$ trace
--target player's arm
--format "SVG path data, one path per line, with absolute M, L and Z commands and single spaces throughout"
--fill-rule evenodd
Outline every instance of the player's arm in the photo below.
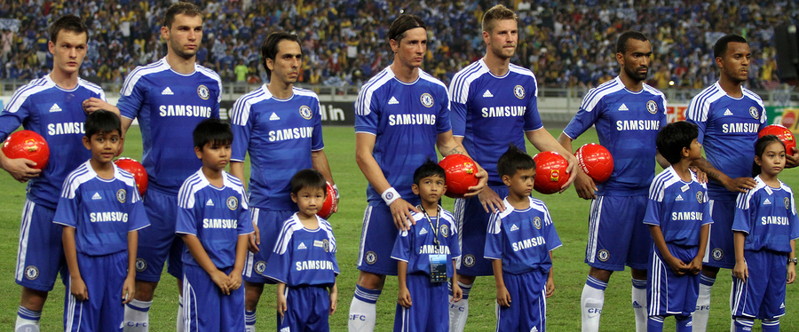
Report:
M 82 278 L 77 260 L 77 256 L 75 236 L 76 228 L 69 226 L 63 226 L 62 239 L 65 257 L 70 276 L 70 292 L 77 300 L 82 301 L 88 300 L 89 297 L 88 290 Z
M 671 254 L 668 248 L 664 237 L 661 229 L 659 225 L 655 225 L 649 224 L 650 233 L 656 248 L 660 254 L 660 255 L 676 275 L 683 275 L 686 271 L 689 266 L 682 261 Z
M 407 274 L 408 262 L 400 260 L 398 262 L 398 293 L 398 304 L 403 307 L 408 308 L 412 306 L 412 301 L 407 285 Z
M 242 273 L 244 265 L 245 258 L 247 254 L 248 245 L 249 241 L 249 234 L 240 234 L 238 238 L 236 246 L 236 253 L 234 266 L 231 272 L 228 276 L 228 288 L 232 291 L 237 289 L 241 286 L 242 282 Z
M 458 283 L 459 278 L 457 271 L 457 259 L 453 257 L 452 261 L 453 269 L 452 268 L 453 274 L 450 283 L 452 291 L 452 296 L 451 301 L 452 303 L 460 301 L 463 297 L 463 293 L 461 288 Z
M 197 263 L 207 272 L 214 283 L 219 287 L 223 294 L 228 295 L 231 293 L 228 285 L 228 276 L 218 269 L 211 260 L 199 239 L 194 234 L 180 234 L 190 253 Z
M 787 284 L 791 284 L 795 281 L 796 277 L 796 263 L 790 262 L 788 263 L 787 264 L 787 273 L 786 280 Z M 790 242 L 791 251 L 789 255 L 789 258 L 794 258 L 796 257 L 795 246 L 795 239 L 791 239 Z
M 689 268 L 691 273 L 695 275 L 701 272 L 702 267 L 702 263 L 704 256 L 705 251 L 707 246 L 710 226 L 709 224 L 704 224 L 700 229 L 699 241 L 699 245 L 697 254 L 694 258 L 690 263 Z
M 0 166 L 12 176 L 16 180 L 23 183 L 33 178 L 38 177 L 41 173 L 40 169 L 32 168 L 37 165 L 35 162 L 25 158 L 9 159 L 0 149 Z
M 554 293 L 555 289 L 554 276 L 554 263 L 553 265 L 548 272 L 548 276 L 547 281 L 545 286 L 546 292 L 546 298 L 551 297 Z M 553 258 L 553 254 L 552 251 L 549 251 L 550 261 L 554 262 Z
M 334 188 L 336 196 L 334 200 L 332 211 L 334 213 L 336 213 L 338 209 L 339 197 L 338 189 L 332 176 L 332 172 L 329 164 L 328 159 L 324 150 L 311 151 L 312 163 L 312 167 L 316 170 L 320 172 L 328 183 Z
M 502 266 L 502 259 L 492 259 L 492 266 L 494 274 L 496 287 L 496 294 L 497 303 L 501 306 L 505 307 L 509 307 L 511 302 L 510 295 L 505 285 L 504 280 Z
M 287 310 L 287 304 L 285 294 L 285 288 L 288 286 L 284 283 L 278 283 L 276 290 L 276 307 L 278 314 L 282 319 L 284 316 L 284 314 Z
M 465 148 L 459 143 L 455 139 L 452 133 L 452 129 L 448 131 L 442 132 L 437 135 L 437 146 L 440 153 L 445 157 L 451 154 L 461 154 L 469 156 Z M 476 162 L 475 163 L 479 171 L 475 175 L 479 180 L 478 184 L 469 188 L 469 192 L 464 195 L 464 197 L 469 197 L 477 195 L 485 188 L 488 180 L 487 172 Z
M 137 257 L 138 239 L 138 230 L 133 230 L 128 232 L 127 237 L 128 270 L 126 278 L 123 284 L 122 294 L 121 295 L 123 304 L 126 304 L 133 300 L 133 296 L 135 293 L 135 284 L 136 268 L 135 266 Z
M 573 169 L 572 176 L 576 177 L 574 180 L 575 190 L 579 197 L 587 200 L 596 198 L 595 192 L 599 190 L 593 180 L 578 167 Z M 558 144 L 559 142 L 562 148 L 568 151 L 574 151 L 572 145 L 573 139 L 564 133 L 561 133 L 558 139 Z
M 736 278 L 746 281 L 748 278 L 748 269 L 746 261 L 744 255 L 744 250 L 745 242 L 747 234 L 741 231 L 734 231 L 734 242 L 735 264 L 732 273 Z
M 572 183 L 575 179 L 577 174 L 574 170 L 580 167 L 576 167 L 577 163 L 576 157 L 572 153 L 570 149 L 566 149 L 564 145 L 560 144 L 544 127 L 534 130 L 524 132 L 526 137 L 539 151 L 553 151 L 559 153 L 567 159 L 568 163 L 567 173 L 570 174 L 569 180 L 561 187 L 561 192 L 565 191 Z
M 125 136 L 133 121 L 133 119 L 125 117 L 126 116 L 120 116 L 121 127 L 122 133 L 121 133 L 123 138 L 124 139 Z M 117 155 L 122 155 L 122 154 L 124 150 L 124 140 L 123 140 L 123 144 L 120 147 L 119 151 Z
M 337 308 L 337 303 L 338 291 L 337 284 L 335 281 L 334 284 L 329 288 L 329 292 L 330 308 L 329 315 L 330 315 L 334 314 Z
M 748 190 L 753 189 L 756 185 L 756 181 L 750 177 L 731 178 L 716 168 L 706 159 L 703 157 L 693 161 L 691 165 L 697 167 L 702 171 L 707 174 L 707 177 L 720 183 L 728 190 L 734 192 L 745 192 Z
M 414 222 L 410 212 L 419 212 L 415 207 L 402 198 L 388 182 L 379 165 L 372 154 L 376 140 L 376 136 L 371 133 L 356 133 L 356 162 L 367 180 L 377 192 L 381 194 L 391 210 L 395 226 L 401 230 L 408 230 L 409 226 L 406 221 Z M 395 197 L 387 197 L 390 189 Z

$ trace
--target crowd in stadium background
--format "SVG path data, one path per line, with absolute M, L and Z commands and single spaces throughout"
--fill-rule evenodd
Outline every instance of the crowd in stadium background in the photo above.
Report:
M 619 32 L 630 29 L 640 30 L 654 41 L 654 60 L 650 83 L 661 90 L 672 86 L 699 89 L 716 81 L 711 48 L 716 39 L 727 33 L 739 33 L 747 38 L 754 54 L 750 70 L 749 88 L 768 89 L 778 86 L 773 37 L 775 26 L 799 17 L 799 3 L 790 0 L 742 1 L 661 0 L 625 1 L 580 0 L 575 2 L 550 0 L 505 1 L 520 14 L 521 39 L 515 62 L 531 69 L 537 76 L 539 85 L 550 87 L 593 87 L 615 76 L 618 66 L 608 54 Z M 196 1 L 205 12 L 203 47 L 198 54 L 198 62 L 217 71 L 225 82 L 261 83 L 265 76 L 260 62 L 260 45 L 268 32 L 281 29 L 297 33 L 302 41 L 305 58 L 300 81 L 305 84 L 320 84 L 333 86 L 360 85 L 391 61 L 385 42 L 388 23 L 402 11 L 420 16 L 429 26 L 430 39 L 424 69 L 448 84 L 456 71 L 481 56 L 482 42 L 479 24 L 474 24 L 495 1 L 430 1 L 410 2 L 402 0 L 240 1 L 207 1 Z M 28 80 L 45 75 L 51 67 L 51 56 L 47 51 L 47 26 L 56 17 L 70 13 L 82 16 L 91 30 L 88 56 L 82 68 L 82 77 L 99 82 L 121 83 L 126 74 L 136 66 L 154 61 L 166 54 L 159 40 L 160 18 L 171 0 L 16 0 L 0 3 L 0 79 Z

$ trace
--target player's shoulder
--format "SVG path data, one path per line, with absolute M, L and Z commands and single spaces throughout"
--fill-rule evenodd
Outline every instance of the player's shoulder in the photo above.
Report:
M 298 96 L 313 98 L 313 99 L 318 100 L 319 98 L 316 92 L 315 92 L 311 90 L 298 87 L 294 86 L 292 89 L 294 94 Z
M 717 82 L 700 91 L 698 94 L 693 97 L 690 103 L 691 104 L 701 105 L 710 104 L 727 95 L 725 91 L 721 88 Z
M 221 78 L 219 74 L 213 70 L 209 68 L 196 63 L 195 64 L 195 70 L 200 73 L 212 79 L 221 83 Z
M 509 71 L 512 73 L 528 78 L 533 79 L 535 82 L 535 76 L 533 72 L 529 69 L 518 65 L 512 64 L 509 64 Z
M 270 98 L 272 97 L 271 93 L 267 89 L 265 84 L 253 90 L 242 95 L 237 99 L 235 103 L 239 104 L 241 103 L 250 105 Z
M 65 181 L 65 183 L 70 183 L 71 185 L 83 183 L 93 178 L 95 173 L 91 167 L 89 162 L 85 162 L 80 164 L 80 165 L 70 172 Z
M 428 73 L 420 69 L 419 70 L 419 82 L 424 82 L 431 85 L 431 86 L 436 87 L 441 89 L 446 93 L 447 88 L 445 84 L 441 81 Z
M 581 108 L 585 110 L 590 111 L 604 98 L 620 91 L 623 91 L 625 87 L 621 81 L 619 77 L 613 79 L 603 83 L 596 87 L 589 90 L 584 97 L 582 102 Z
M 121 181 L 127 185 L 128 186 L 135 186 L 135 182 L 134 175 L 126 170 L 115 166 L 114 165 L 116 172 L 115 170 L 114 178 Z
M 131 71 L 127 76 L 123 84 L 122 93 L 124 95 L 129 95 L 131 90 L 140 82 L 142 78 L 160 73 L 171 69 L 169 65 L 163 57 L 162 59 L 146 65 L 138 66 Z
M 742 87 L 742 92 L 744 96 L 748 98 L 753 100 L 762 105 L 763 101 L 761 97 L 756 93 L 755 92 L 744 87 Z
M 197 172 L 193 173 L 185 179 L 181 186 L 179 190 L 178 199 L 180 201 L 186 200 L 189 196 L 193 196 L 196 192 L 203 188 L 207 185 L 207 181 L 205 177 L 199 169 Z
M 361 94 L 372 92 L 382 87 L 391 82 L 394 77 L 393 71 L 390 70 L 390 67 L 386 67 L 368 80 L 361 88 Z
M 652 95 L 658 97 L 665 101 L 665 95 L 663 92 L 656 88 L 646 83 L 642 83 L 643 88 L 643 91 Z
M 242 193 L 244 189 L 242 181 L 238 178 L 227 172 L 223 172 L 224 178 L 225 176 L 226 185 L 237 191 L 242 191 Z
M 27 99 L 38 93 L 49 89 L 55 87 L 55 83 L 46 76 L 41 78 L 35 79 L 17 89 L 8 103 L 5 107 L 9 112 L 16 112 L 22 104 L 24 104 Z
M 531 208 L 541 212 L 549 214 L 548 209 L 544 201 L 540 199 L 532 197 L 529 197 L 530 205 Z
M 79 86 L 80 86 L 96 94 L 104 94 L 104 91 L 101 86 L 90 81 L 84 79 L 79 77 L 78 82 Z
M 475 80 L 483 75 L 488 72 L 488 68 L 484 64 L 482 60 L 479 60 L 474 62 L 463 68 L 454 75 L 451 84 L 451 89 L 462 89 L 462 87 L 468 85 Z
M 654 177 L 652 181 L 651 187 L 651 193 L 656 193 L 665 190 L 682 179 L 676 174 L 674 168 L 670 166 L 663 170 Z

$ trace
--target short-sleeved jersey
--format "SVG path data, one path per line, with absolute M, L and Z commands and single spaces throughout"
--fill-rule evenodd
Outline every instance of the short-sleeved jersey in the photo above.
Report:
M 335 284 L 335 278 L 340 272 L 336 257 L 337 248 L 335 238 L 333 234 L 332 227 L 327 220 L 317 216 L 319 228 L 309 229 L 305 228 L 296 213 L 284 222 L 273 251 L 267 263 L 264 275 L 269 278 L 292 287 L 303 286 L 329 286 Z
M 543 125 L 537 107 L 537 85 L 536 78 L 530 70 L 510 63 L 508 72 L 502 77 L 493 76 L 483 59 L 475 62 L 456 73 L 449 88 L 452 113 L 450 117 L 454 136 L 463 136 L 463 144 L 471 157 L 487 171 L 490 185 L 503 185 L 495 166 L 501 155 L 506 151 L 510 143 L 525 151 L 525 137 L 524 132 L 542 129 Z
M 77 253 L 95 256 L 106 255 L 128 250 L 127 232 L 139 230 L 150 225 L 132 175 L 126 171 L 118 168 L 114 165 L 114 177 L 110 179 L 100 178 L 91 166 L 90 162 L 86 161 L 71 173 L 64 182 L 59 203 L 53 218 L 54 223 L 76 228 L 75 242 Z
M 447 278 L 453 275 L 451 260 L 460 257 L 460 250 L 457 235 L 457 226 L 451 213 L 439 207 L 441 212 L 440 216 L 427 218 L 423 213 L 413 213 L 413 219 L 416 223 L 408 230 L 400 231 L 395 242 L 391 255 L 393 259 L 408 263 L 407 274 L 420 273 L 430 274 L 430 254 L 442 254 L 447 256 L 446 260 Z
M 683 182 L 673 167 L 669 167 L 655 177 L 650 187 L 646 210 L 643 223 L 660 227 L 666 243 L 676 244 L 685 247 L 694 247 L 699 245 L 701 227 L 712 222 L 707 194 L 707 189 L 705 185 L 697 181 L 695 174 L 691 172 L 691 182 Z
M 785 253 L 791 253 L 790 240 L 799 238 L 799 218 L 797 218 L 795 203 L 791 188 L 780 181 L 780 188 L 773 188 L 766 185 L 758 175 L 755 179 L 758 185 L 746 193 L 740 193 L 737 199 L 735 214 L 733 221 L 732 230 L 747 233 L 744 249 L 753 251 L 768 250 Z
M 122 116 L 131 119 L 138 118 L 143 144 L 143 165 L 147 171 L 149 179 L 149 188 L 175 195 L 184 180 L 196 170 L 201 167 L 201 163 L 194 153 L 192 133 L 198 123 L 209 118 L 219 118 L 219 106 L 222 90 L 220 77 L 214 71 L 199 65 L 195 65 L 195 71 L 189 75 L 180 74 L 172 70 L 166 59 L 162 59 L 149 65 L 137 67 L 126 77 L 117 106 L 120 110 Z
M 722 89 L 718 82 L 702 91 L 692 99 L 686 112 L 686 120 L 697 125 L 699 132 L 698 141 L 703 145 L 707 159 L 712 165 L 732 178 L 751 176 L 751 163 L 744 162 L 752 159 L 755 154 L 754 147 L 760 128 L 766 125 L 766 110 L 760 97 L 750 90 L 742 88 L 743 96 L 739 98 L 732 98 Z M 707 186 L 711 197 L 727 197 L 732 200 L 737 194 L 727 190 L 717 182 L 713 181 Z
M 311 152 L 323 149 L 320 107 L 317 95 L 311 91 L 294 87 L 292 98 L 285 100 L 274 98 L 265 85 L 239 98 L 234 104 L 231 113 L 231 123 L 234 136 L 231 160 L 243 162 L 248 151 L 251 159 L 250 192 L 249 202 L 251 206 L 275 210 L 296 210 L 296 205 L 291 201 L 289 183 L 291 178 L 297 171 L 312 167 Z
M 521 274 L 536 270 L 543 272 L 548 272 L 552 265 L 549 252 L 562 245 L 553 223 L 549 212 L 543 201 L 530 197 L 530 208 L 523 210 L 517 210 L 504 198 L 505 211 L 493 213 L 489 220 L 484 255 L 485 259 L 502 259 L 503 272 L 514 274 Z
M 187 178 L 181 187 L 178 196 L 178 209 L 176 227 L 176 233 L 193 235 L 197 237 L 213 263 L 218 268 L 226 268 L 235 265 L 237 241 L 240 235 L 253 233 L 253 227 L 248 210 L 247 199 L 241 182 L 235 177 L 223 171 L 223 188 L 216 187 L 211 184 L 200 169 L 195 173 Z M 183 249 L 182 261 L 184 264 L 199 265 L 189 251 L 188 246 Z
M 355 104 L 355 133 L 366 133 L 376 136 L 373 155 L 388 182 L 406 199 L 413 197 L 411 190 L 413 170 L 428 160 L 437 160 L 437 155 L 435 150 L 437 135 L 451 130 L 449 115 L 449 102 L 446 86 L 441 82 L 423 71 L 419 69 L 419 78 L 413 83 L 402 82 L 397 79 L 389 66 L 367 82 L 361 89 Z M 367 190 L 367 199 L 371 201 L 380 200 L 380 194 L 369 184 Z
M 39 177 L 31 179 L 28 184 L 28 198 L 34 202 L 52 209 L 56 208 L 62 186 L 67 175 L 82 163 L 91 157 L 91 152 L 82 145 L 86 115 L 81 102 L 93 97 L 105 100 L 105 96 L 101 87 L 82 79 L 78 79 L 78 85 L 72 90 L 61 89 L 48 75 L 32 81 L 18 89 L 0 114 L 0 143 L 4 140 L 21 125 L 25 129 L 33 131 L 43 136 L 48 144 L 50 152 L 48 163 Z
M 575 139 L 595 124 L 600 144 L 610 151 L 614 160 L 614 170 L 609 180 L 598 185 L 600 195 L 630 195 L 645 194 L 654 176 L 656 149 L 656 137 L 660 128 L 666 125 L 666 101 L 663 93 L 644 83 L 642 91 L 634 92 L 626 89 L 620 78 L 616 78 L 590 90 L 585 96 L 578 112 L 563 131 L 568 137 Z

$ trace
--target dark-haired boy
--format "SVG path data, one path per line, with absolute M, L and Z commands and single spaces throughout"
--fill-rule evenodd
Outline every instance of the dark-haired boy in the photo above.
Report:
M 675 316 L 677 331 L 691 331 L 692 321 L 692 314 L 695 310 L 699 285 L 699 274 L 702 268 L 702 261 L 707 243 L 711 219 L 706 185 L 697 181 L 696 174 L 688 168 L 692 162 L 701 157 L 701 145 L 697 140 L 698 131 L 695 125 L 684 121 L 669 124 L 659 132 L 656 141 L 658 151 L 671 165 L 655 177 L 650 187 L 648 201 L 643 223 L 648 225 L 654 245 L 650 251 L 647 280 L 648 318 L 647 331 L 662 331 L 664 316 Z
M 398 271 L 399 291 L 394 322 L 394 331 L 449 331 L 449 321 L 441 318 L 448 316 L 448 281 L 452 283 L 452 302 L 459 301 L 463 294 L 457 283 L 457 274 L 455 268 L 456 260 L 461 256 L 457 237 L 457 226 L 454 221 L 454 216 L 439 205 L 439 201 L 446 190 L 446 177 L 444 168 L 429 160 L 414 171 L 413 194 L 420 196 L 421 204 L 416 208 L 420 211 L 412 214 L 414 222 L 409 229 L 400 231 L 394 244 L 391 257 L 398 261 Z
M 195 154 L 202 162 L 202 168 L 185 180 L 179 191 L 176 233 L 182 237 L 185 247 L 182 255 L 183 267 L 183 325 L 187 331 L 244 331 L 244 291 L 241 285 L 248 235 L 253 232 L 244 189 L 240 180 L 224 171 L 230 160 L 231 144 L 233 137 L 229 125 L 216 119 L 207 119 L 200 123 L 193 132 Z
M 484 257 L 491 260 L 496 284 L 497 300 L 497 331 L 546 331 L 546 303 L 545 298 L 553 293 L 555 288 L 552 270 L 551 251 L 563 245 L 558 236 L 547 208 L 542 201 L 531 197 L 536 169 L 535 163 L 531 157 L 513 145 L 498 160 L 497 169 L 503 182 L 509 189 L 509 195 L 504 198 L 505 210 L 493 213 L 488 225 Z
M 65 181 L 57 209 L 52 222 L 63 226 L 62 241 L 69 273 L 65 278 L 68 290 L 65 297 L 64 331 L 121 331 L 124 314 L 124 304 L 132 300 L 135 289 L 135 262 L 138 243 L 138 230 L 150 226 L 132 174 L 115 166 L 113 160 L 122 145 L 120 120 L 117 115 L 108 111 L 98 110 L 88 115 L 84 127 L 86 131 L 82 145 L 91 152 L 92 157 L 72 172 Z

